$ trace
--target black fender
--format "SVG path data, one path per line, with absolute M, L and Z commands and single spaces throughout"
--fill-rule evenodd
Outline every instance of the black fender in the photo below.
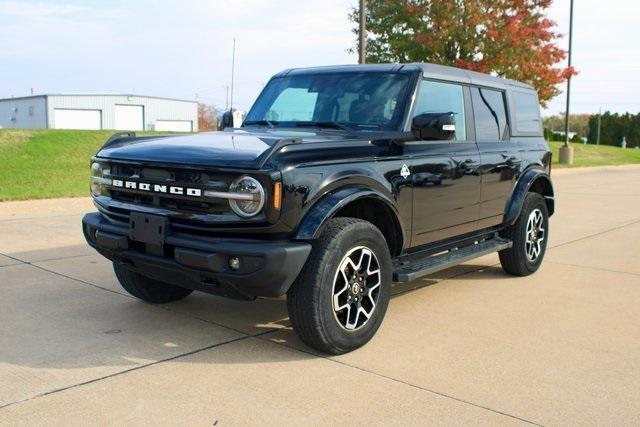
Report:
M 504 223 L 509 225 L 514 224 L 520 214 L 525 197 L 528 192 L 532 190 L 541 194 L 545 199 L 550 217 L 555 211 L 555 203 L 553 186 L 549 174 L 540 169 L 528 169 L 520 176 L 508 201 L 505 211 Z
M 336 214 L 341 209 L 356 200 L 365 198 L 374 199 L 381 201 L 388 207 L 393 214 L 393 221 L 402 234 L 402 242 L 407 242 L 405 230 L 400 219 L 398 210 L 394 203 L 385 195 L 370 188 L 360 187 L 348 187 L 339 189 L 325 195 L 316 202 L 308 211 L 299 224 L 294 237 L 295 240 L 309 241 L 318 237 L 324 224 Z

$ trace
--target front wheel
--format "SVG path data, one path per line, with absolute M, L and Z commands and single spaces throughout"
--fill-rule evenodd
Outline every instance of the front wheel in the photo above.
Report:
M 329 221 L 319 238 L 314 242 L 310 258 L 297 279 L 288 292 L 287 299 L 289 314 L 295 331 L 302 341 L 311 347 L 326 353 L 337 354 L 349 352 L 367 343 L 377 331 L 384 317 L 390 298 L 392 271 L 390 254 L 383 235 L 375 226 L 368 222 L 353 218 L 335 218 Z
M 537 193 L 528 193 L 525 198 L 520 215 L 515 223 L 503 232 L 503 237 L 513 240 L 513 247 L 499 252 L 499 256 L 502 267 L 508 273 L 519 276 L 525 276 L 533 273 L 540 267 L 546 251 L 549 233 L 548 211 L 544 197 Z

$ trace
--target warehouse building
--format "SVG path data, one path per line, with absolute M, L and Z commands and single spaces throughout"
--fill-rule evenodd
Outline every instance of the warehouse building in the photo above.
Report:
M 35 129 L 40 128 L 63 129 L 90 129 L 94 130 L 105 129 L 134 131 L 146 130 L 192 132 L 198 129 L 198 110 L 197 101 L 192 101 L 139 95 L 85 94 L 50 94 L 0 99 L 0 128 L 10 128 Z

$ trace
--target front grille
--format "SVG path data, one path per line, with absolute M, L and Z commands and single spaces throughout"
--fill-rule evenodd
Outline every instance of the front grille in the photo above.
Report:
M 230 184 L 235 177 L 228 175 L 211 172 L 187 170 L 175 168 L 167 169 L 163 168 L 145 167 L 115 163 L 110 165 L 110 178 L 115 179 L 140 181 L 169 186 L 190 187 L 203 190 L 227 191 Z M 203 200 L 196 197 L 153 192 L 147 193 L 131 189 L 111 187 L 110 194 L 112 200 L 144 206 L 156 207 L 186 213 L 209 214 L 223 214 L 232 212 L 226 199 L 211 199 Z
M 173 230 L 191 234 L 214 235 L 221 229 L 235 228 L 239 223 L 244 227 L 260 227 L 276 219 L 275 215 L 271 218 L 268 209 L 249 219 L 239 217 L 231 208 L 226 197 L 212 198 L 199 196 L 192 191 L 228 192 L 231 183 L 240 176 L 242 172 L 221 172 L 206 170 L 155 167 L 130 165 L 115 162 L 109 164 L 109 173 L 104 177 L 112 180 L 111 185 L 106 186 L 106 193 L 95 198 L 99 211 L 113 222 L 122 225 L 129 223 L 130 211 L 146 211 L 151 214 L 164 215 L 168 217 Z M 268 178 L 260 180 L 265 188 L 270 188 Z M 181 195 L 170 192 L 177 187 L 184 190 Z M 139 185 L 144 184 L 147 188 L 137 187 L 133 184 Z

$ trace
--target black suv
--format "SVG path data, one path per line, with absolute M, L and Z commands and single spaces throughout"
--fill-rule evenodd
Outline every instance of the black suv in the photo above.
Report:
M 82 226 L 88 243 L 113 262 L 117 279 L 130 294 L 154 304 L 180 300 L 195 290 L 241 299 L 287 296 L 290 319 L 297 334 L 307 345 L 332 354 L 347 352 L 365 344 L 379 328 L 389 303 L 392 282 L 406 282 L 496 250 L 506 273 L 522 276 L 536 272 L 544 257 L 549 231 L 548 220 L 555 207 L 550 173 L 551 154 L 542 133 L 537 94 L 529 85 L 464 70 L 429 64 L 388 64 L 289 69 L 274 76 L 262 91 L 240 128 L 190 135 L 157 136 L 113 135 L 91 161 L 91 190 L 98 212 L 85 215 Z

